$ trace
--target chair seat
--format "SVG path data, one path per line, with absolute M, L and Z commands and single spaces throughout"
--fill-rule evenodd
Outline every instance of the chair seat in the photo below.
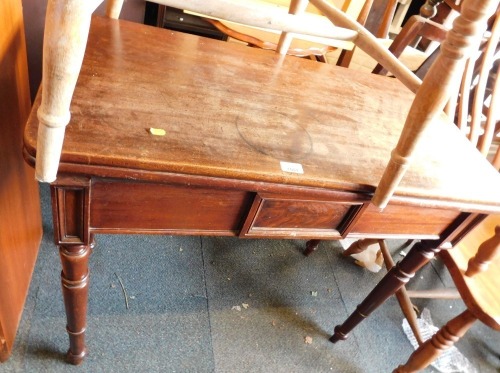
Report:
M 500 224 L 500 215 L 490 215 L 478 227 L 465 237 L 455 248 L 441 252 L 441 257 L 450 271 L 453 278 L 462 298 L 467 306 L 479 319 L 492 328 L 496 330 L 500 330 L 500 298 L 498 294 L 500 287 L 500 258 L 491 262 L 487 271 L 478 273 L 471 277 L 465 276 L 466 271 L 469 259 L 476 255 L 479 245 L 490 237 L 494 231 L 496 226 Z
M 72 119 L 67 129 L 61 161 L 61 171 L 112 176 L 111 170 L 118 168 L 133 178 L 146 177 L 144 172 L 176 173 L 367 192 L 373 192 L 386 166 L 390 151 L 396 144 L 414 95 L 395 79 L 350 70 L 227 43 L 121 21 L 94 17 L 92 23 L 85 58 L 71 106 Z M 426 134 L 425 147 L 421 149 L 398 191 L 398 195 L 459 204 L 498 210 L 500 203 L 500 184 L 497 173 L 443 114 Z M 36 156 L 37 120 L 33 114 L 27 125 L 24 143 L 30 157 Z M 280 167 L 280 161 L 301 163 L 304 174 L 284 173 Z M 481 192 L 472 190 L 469 183 L 477 178 L 482 179 Z M 166 136 L 153 136 L 148 131 L 149 127 L 165 129 Z M 35 103 L 34 114 L 41 101 L 39 96 Z

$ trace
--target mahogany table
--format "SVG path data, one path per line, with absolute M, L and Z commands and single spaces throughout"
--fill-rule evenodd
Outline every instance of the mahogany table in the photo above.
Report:
M 423 240 L 382 282 L 346 325 L 337 330 L 335 339 L 343 338 L 352 327 L 389 296 L 436 252 L 454 242 L 483 214 L 500 212 L 500 176 L 443 114 L 427 132 L 425 146 L 421 148 L 397 192 L 383 212 L 369 203 L 403 125 L 413 94 L 395 79 L 350 70 L 237 45 L 110 19 L 93 18 L 86 54 L 72 103 L 72 118 L 67 130 L 57 181 L 51 185 L 56 244 L 61 248 L 62 282 L 70 340 L 69 361 L 81 363 L 86 351 L 84 342 L 89 274 L 88 258 L 94 234 L 103 233 L 136 233 L 194 235 L 228 235 L 246 238 L 293 238 L 340 239 L 346 237 L 417 238 Z M 40 103 L 39 94 L 25 131 L 25 157 L 32 165 L 36 156 L 37 122 L 35 113 Z M 165 129 L 165 136 L 151 135 L 149 128 Z

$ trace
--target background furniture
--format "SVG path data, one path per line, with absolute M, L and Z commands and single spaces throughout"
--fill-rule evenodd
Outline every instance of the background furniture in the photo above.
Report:
M 498 291 L 500 284 L 500 279 L 498 275 L 500 268 L 500 216 L 489 217 L 463 240 L 454 249 L 442 252 L 442 257 L 453 278 L 467 309 L 455 318 L 451 320 L 430 339 L 420 345 L 405 364 L 398 367 L 395 371 L 401 373 L 421 371 L 431 363 L 445 350 L 449 348 L 460 340 L 477 319 L 496 330 L 500 332 L 500 298 Z M 489 238 L 481 244 L 480 243 L 485 237 Z
M 456 123 L 461 130 L 491 163 L 496 169 L 500 169 L 500 149 L 494 140 L 497 135 L 499 118 L 496 109 L 500 104 L 497 79 L 498 79 L 496 59 L 500 34 L 500 21 L 497 16 L 492 16 L 487 38 L 482 43 L 477 52 L 470 58 L 465 66 L 460 85 L 456 83 L 456 92 L 452 95 L 446 112 Z M 390 50 L 398 56 L 404 48 L 417 38 L 424 36 L 440 42 L 444 40 L 444 32 L 441 26 L 419 16 L 412 16 L 408 22 L 395 40 Z M 409 323 L 418 342 L 422 344 L 422 338 L 418 329 L 415 313 L 412 306 L 409 295 L 404 286 L 395 294 L 403 312 Z M 366 239 L 356 242 L 343 252 L 345 256 L 361 253 L 371 245 L 379 243 L 382 254 L 388 270 L 392 268 L 394 264 L 385 243 L 374 239 Z M 440 291 L 422 291 L 418 293 L 418 297 L 445 297 L 444 293 Z M 317 247 L 318 241 L 313 241 L 308 243 L 305 254 L 308 255 Z M 462 240 L 452 252 L 459 251 L 464 248 Z M 473 247 L 479 246 L 476 241 Z M 482 141 L 479 145 L 480 133 Z M 442 255 L 449 255 L 444 251 Z
M 0 1 L 0 157 L 0 361 L 5 361 L 11 353 L 17 329 L 21 316 L 33 269 L 37 256 L 40 240 L 42 235 L 38 188 L 32 169 L 25 164 L 22 155 L 22 141 L 24 125 L 30 110 L 30 100 L 23 20 L 21 2 L 17 0 Z

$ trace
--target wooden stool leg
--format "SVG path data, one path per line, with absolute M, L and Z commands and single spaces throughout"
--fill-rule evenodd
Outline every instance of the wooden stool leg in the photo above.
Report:
M 366 318 L 379 306 L 412 278 L 417 270 L 423 266 L 437 253 L 442 249 L 435 247 L 436 243 L 432 241 L 423 241 L 416 244 L 400 262 L 393 267 L 375 287 L 370 293 L 342 325 L 335 327 L 335 333 L 329 340 L 334 343 L 338 341 L 347 339 L 349 333 L 362 321 Z
M 84 335 L 86 327 L 86 321 L 89 279 L 88 260 L 90 252 L 90 247 L 83 245 L 76 245 L 66 246 L 60 245 L 60 255 L 62 266 L 61 283 L 67 318 L 67 331 L 69 335 L 70 345 L 67 356 L 68 361 L 72 364 L 77 365 L 81 363 L 86 354 Z
M 315 251 L 316 251 L 321 241 L 322 240 L 313 239 L 308 241 L 307 241 L 305 250 L 303 251 L 303 255 L 308 256 Z
M 432 337 L 423 344 L 416 350 L 412 354 L 405 365 L 399 366 L 393 373 L 404 373 L 417 372 L 424 369 L 436 359 L 442 352 L 451 347 L 463 336 L 476 320 L 476 317 L 468 310 L 467 310 L 451 320 Z

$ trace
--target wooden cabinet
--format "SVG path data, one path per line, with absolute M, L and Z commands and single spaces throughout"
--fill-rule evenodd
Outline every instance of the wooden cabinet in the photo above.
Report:
M 24 162 L 22 154 L 22 144 L 24 125 L 30 112 L 30 99 L 21 0 L 6 0 L 0 2 L 0 361 L 5 361 L 11 352 L 26 297 L 42 234 L 39 196 L 33 170 Z

